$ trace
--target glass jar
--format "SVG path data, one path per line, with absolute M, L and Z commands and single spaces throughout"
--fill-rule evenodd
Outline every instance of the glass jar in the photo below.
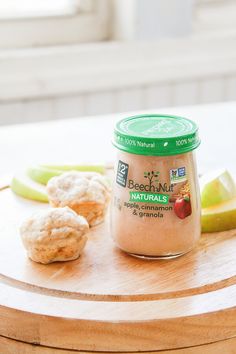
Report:
M 201 232 L 200 215 L 200 200 L 195 157 L 194 151 L 200 144 L 197 125 L 190 120 L 182 117 L 159 115 L 140 115 L 126 118 L 118 122 L 115 127 L 113 144 L 118 149 L 117 160 L 115 167 L 115 179 L 113 189 L 111 220 L 111 234 L 117 246 L 124 251 L 137 257 L 154 258 L 170 258 L 179 256 L 191 250 L 196 244 L 200 237 Z

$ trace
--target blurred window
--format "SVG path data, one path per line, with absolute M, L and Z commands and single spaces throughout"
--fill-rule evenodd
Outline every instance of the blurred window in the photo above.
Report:
M 236 0 L 195 0 L 194 23 L 193 22 L 195 33 L 198 32 L 200 33 L 203 32 L 223 32 L 236 29 Z
M 22 0 L 0 0 L 0 49 L 45 46 L 54 46 L 59 45 L 101 41 L 113 38 L 126 38 L 125 32 L 130 33 L 132 38 L 133 32 L 129 20 L 126 27 L 122 25 L 118 26 L 118 37 L 113 32 L 113 37 L 111 35 L 114 26 L 116 14 L 122 13 L 122 17 L 126 19 L 130 17 L 129 8 L 128 4 L 135 4 L 143 2 L 146 9 L 153 14 L 156 7 L 156 1 L 148 2 L 149 6 L 147 8 L 145 0 L 135 0 L 135 3 L 130 0 Z M 225 32 L 236 28 L 236 0 L 186 0 L 186 6 L 190 3 L 189 21 L 192 25 L 194 34 Z M 166 26 L 169 16 L 165 21 L 165 17 L 174 9 L 171 1 L 159 0 L 163 7 L 163 24 L 158 23 L 159 32 L 166 34 Z M 150 14 L 146 11 L 141 15 L 145 17 L 143 22 L 148 30 L 149 24 Z M 140 21 L 134 21 L 133 26 L 140 26 Z M 175 26 L 179 23 L 183 26 L 181 21 L 172 21 Z M 183 14 L 178 10 L 178 20 Z M 185 33 L 190 35 L 190 29 Z M 167 31 L 169 37 L 172 31 Z M 114 7 L 114 3 L 118 4 Z
M 0 19 L 10 19 L 39 17 L 52 16 L 60 16 L 73 15 L 79 12 L 89 11 L 93 11 L 93 3 L 89 0 L 85 1 L 77 0 L 42 0 L 38 1 L 26 0 L 0 0 Z
M 33 46 L 56 45 L 83 42 L 105 40 L 108 36 L 109 0 L 15 0 L 0 0 L 0 48 L 24 47 Z

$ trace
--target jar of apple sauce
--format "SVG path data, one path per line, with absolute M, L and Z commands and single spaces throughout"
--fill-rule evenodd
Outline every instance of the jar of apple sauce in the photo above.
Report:
M 195 157 L 194 151 L 200 144 L 197 125 L 189 119 L 176 116 L 150 114 L 128 117 L 118 122 L 115 127 L 113 143 L 118 150 L 112 201 L 111 220 L 111 234 L 117 246 L 124 251 L 135 256 L 145 258 L 170 258 L 179 256 L 191 250 L 197 243 L 201 235 L 200 212 L 200 200 Z

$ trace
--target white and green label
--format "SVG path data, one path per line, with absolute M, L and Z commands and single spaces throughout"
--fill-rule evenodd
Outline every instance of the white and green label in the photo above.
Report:
M 169 200 L 169 195 L 165 194 L 150 193 L 142 192 L 137 192 L 131 191 L 129 192 L 130 196 L 130 202 L 134 202 L 159 204 L 168 204 Z
M 179 168 L 171 169 L 170 172 L 170 183 L 179 183 L 183 182 L 187 180 L 186 169 L 185 167 L 181 167 Z

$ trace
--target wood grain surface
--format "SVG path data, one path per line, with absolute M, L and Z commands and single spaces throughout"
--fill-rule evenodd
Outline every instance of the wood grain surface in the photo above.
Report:
M 3 337 L 0 336 L 0 349 L 1 353 L 8 354 L 71 354 L 76 353 L 84 354 L 88 354 L 88 352 L 81 351 L 67 350 L 56 348 L 42 346 L 25 343 Z M 226 354 L 236 354 L 236 338 L 232 338 L 227 340 L 199 346 L 195 347 L 190 347 L 186 348 L 163 351 L 157 351 L 145 352 L 145 354 L 157 354 L 155 353 L 164 354 L 215 354 L 219 353 Z M 97 354 L 107 354 L 107 352 L 91 352 Z M 125 354 L 131 354 L 136 352 L 125 352 Z
M 17 349 L 18 340 L 24 342 L 25 347 L 20 353 L 30 353 L 30 342 L 40 346 L 38 353 L 44 353 L 59 352 L 83 351 L 128 352 L 170 350 L 176 349 L 173 354 L 186 353 L 183 348 L 205 346 L 215 346 L 215 353 L 221 352 L 224 345 L 235 342 L 236 332 L 236 231 L 203 235 L 197 248 L 185 256 L 171 260 L 147 261 L 126 255 L 115 247 L 109 235 L 109 221 L 91 230 L 88 243 L 81 258 L 75 261 L 46 265 L 36 264 L 28 259 L 19 236 L 19 226 L 23 219 L 37 210 L 48 207 L 48 205 L 25 200 L 12 194 L 10 190 L 6 189 L 0 193 L 0 334 L 0 350 L 10 338 Z M 232 343 L 227 347 L 233 350 Z M 12 353 L 18 353 L 16 348 Z

